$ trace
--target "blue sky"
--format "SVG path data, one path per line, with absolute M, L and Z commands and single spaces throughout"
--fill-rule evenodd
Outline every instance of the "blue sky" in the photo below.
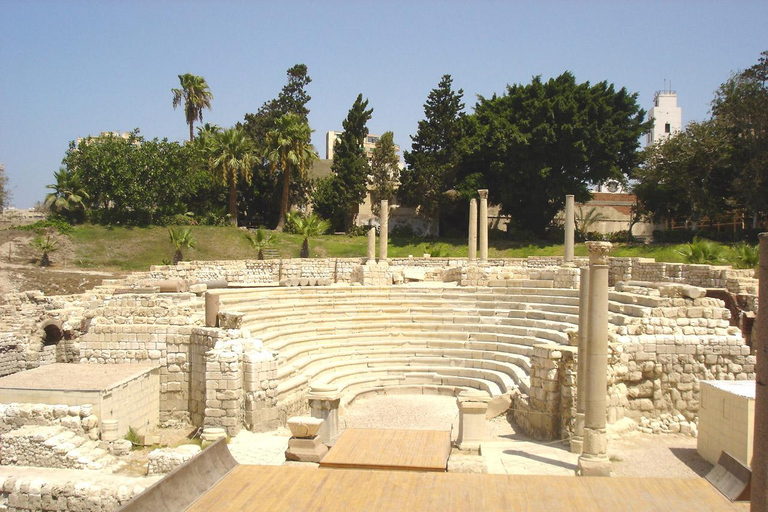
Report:
M 205 77 L 214 95 L 213 109 L 204 113 L 205 120 L 228 128 L 278 94 L 285 81 L 285 70 L 297 63 L 306 63 L 313 81 L 309 87 L 313 143 L 323 157 L 325 131 L 337 130 L 358 92 L 368 98 L 374 111 L 369 127 L 372 134 L 393 130 L 396 142 L 406 149 L 423 113 L 423 102 L 444 73 L 452 74 L 456 88 L 463 88 L 468 111 L 474 105 L 476 96 L 503 92 L 506 84 L 528 83 L 534 74 L 549 78 L 570 69 L 579 81 L 608 81 L 638 94 L 642 108 L 651 109 L 654 92 L 664 88 L 665 78 L 677 92 L 684 122 L 706 119 L 714 91 L 732 72 L 752 65 L 768 46 L 768 2 L 655 2 L 453 1 L 325 2 L 40 1 L 0 0 L 0 162 L 6 166 L 14 205 L 24 209 L 43 199 L 71 139 L 107 131 L 128 131 L 138 126 L 144 136 L 182 141 L 189 135 L 182 109 L 173 110 L 171 88 L 178 87 L 178 74 L 191 73 Z

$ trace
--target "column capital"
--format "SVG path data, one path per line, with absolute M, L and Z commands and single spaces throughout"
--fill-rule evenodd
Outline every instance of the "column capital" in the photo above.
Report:
M 487 201 L 489 191 L 487 190 L 489 189 L 480 189 L 477 191 L 480 198 L 481 199 L 486 199 Z
M 611 242 L 599 241 L 589 241 L 585 243 L 589 252 L 589 261 L 590 265 L 607 265 L 609 253 L 612 247 Z
M 471 198 L 470 201 L 470 205 L 475 204 L 477 203 L 477 199 L 475 198 Z

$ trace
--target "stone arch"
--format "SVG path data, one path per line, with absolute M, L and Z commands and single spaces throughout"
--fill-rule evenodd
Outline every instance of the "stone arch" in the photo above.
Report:
M 57 345 L 64 337 L 63 323 L 57 319 L 46 319 L 41 325 L 44 334 L 43 337 L 43 345 Z

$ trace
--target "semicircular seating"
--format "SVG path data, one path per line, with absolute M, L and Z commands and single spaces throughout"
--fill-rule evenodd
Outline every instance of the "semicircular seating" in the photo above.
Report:
M 541 288 L 412 287 L 408 286 L 384 287 L 328 287 L 257 288 L 220 291 L 221 311 L 236 311 L 244 315 L 242 327 L 250 330 L 252 336 L 262 340 L 266 349 L 276 352 L 278 361 L 278 408 L 292 414 L 303 409 L 310 383 L 333 384 L 342 391 L 342 402 L 347 403 L 360 394 L 385 389 L 394 389 L 454 395 L 467 388 L 486 390 L 494 398 L 518 388 L 525 393 L 529 388 L 530 357 L 536 344 L 568 344 L 568 330 L 576 329 L 578 321 L 578 290 Z

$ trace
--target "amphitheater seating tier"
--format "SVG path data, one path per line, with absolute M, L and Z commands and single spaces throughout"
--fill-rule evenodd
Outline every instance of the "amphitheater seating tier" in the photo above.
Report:
M 378 287 L 334 286 L 330 287 L 291 287 L 220 291 L 221 311 L 243 313 L 242 327 L 250 330 L 252 336 L 262 340 L 265 348 L 276 353 L 278 362 L 278 404 L 289 404 L 303 401 L 310 383 L 331 384 L 338 386 L 346 403 L 361 394 L 390 389 L 428 390 L 447 394 L 456 394 L 465 388 L 481 389 L 496 397 L 517 389 L 528 393 L 530 382 L 530 358 L 536 344 L 569 344 L 568 330 L 576 330 L 578 323 L 578 290 L 534 287 L 483 288 L 479 287 Z M 616 324 L 634 323 L 647 314 L 653 301 L 638 301 L 636 296 L 612 292 L 610 312 Z

